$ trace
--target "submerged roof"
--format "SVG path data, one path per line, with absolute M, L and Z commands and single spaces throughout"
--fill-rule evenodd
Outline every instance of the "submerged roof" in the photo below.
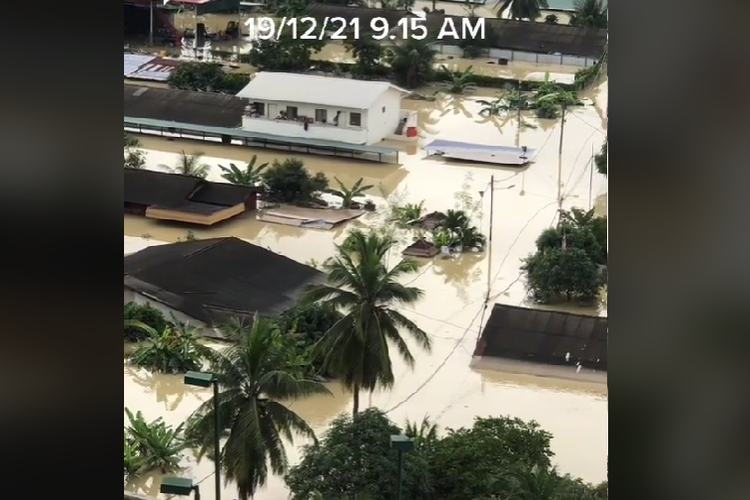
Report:
M 152 246 L 124 258 L 124 286 L 148 296 L 188 315 L 209 324 L 224 320 L 229 316 L 276 315 L 294 304 L 307 285 L 324 282 L 325 276 L 322 272 L 266 249 L 233 237 L 189 241 L 163 245 Z
M 139 118 L 165 120 L 208 126 L 233 128 L 241 125 L 245 104 L 242 100 L 234 96 L 225 94 L 174 89 L 167 89 L 124 84 L 124 116 Z
M 568 364 L 573 366 L 580 362 L 582 366 L 603 370 L 607 370 L 607 350 L 608 322 L 607 318 L 554 311 L 534 309 L 499 304 L 495 304 L 489 319 L 480 336 L 474 356 L 491 356 L 532 361 L 549 364 Z
M 237 97 L 267 101 L 295 102 L 309 104 L 318 104 L 326 106 L 359 109 L 369 109 L 382 94 L 391 88 L 408 95 L 408 92 L 388 82 L 376 81 L 369 81 L 314 75 L 277 72 L 261 72 L 256 74 L 250 83 L 238 93 Z

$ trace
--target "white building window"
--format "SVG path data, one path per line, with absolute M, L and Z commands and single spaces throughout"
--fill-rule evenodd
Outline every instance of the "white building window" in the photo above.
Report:
M 298 116 L 298 108 L 294 106 L 287 106 L 286 109 L 286 113 L 287 119 L 296 119 Z
M 316 109 L 315 112 L 315 121 L 317 122 L 326 123 L 327 121 L 327 110 L 325 109 Z
M 351 114 L 350 112 L 350 121 L 349 119 L 350 126 L 357 127 L 361 127 L 362 120 L 362 116 L 361 113 L 356 113 L 352 112 Z
M 252 105 L 254 113 L 258 116 L 265 116 L 265 103 L 260 102 L 256 102 Z

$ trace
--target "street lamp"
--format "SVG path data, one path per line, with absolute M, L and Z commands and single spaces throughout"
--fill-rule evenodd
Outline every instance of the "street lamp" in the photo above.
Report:
M 414 440 L 405 435 L 401 434 L 399 435 L 391 435 L 390 440 L 391 448 L 396 450 L 398 455 L 398 460 L 397 465 L 398 469 L 397 474 L 397 500 L 402 500 L 403 464 L 403 455 L 413 450 L 414 446 Z
M 193 479 L 189 478 L 176 477 L 172 476 L 163 477 L 160 487 L 160 493 L 185 496 L 191 494 L 189 493 L 194 492 L 194 500 L 200 500 L 200 494 L 199 485 L 194 483 Z
M 214 422 L 215 429 L 214 438 L 215 484 L 215 496 L 216 500 L 221 500 L 220 453 L 220 431 L 219 408 L 218 399 L 219 401 L 218 378 L 212 373 L 189 371 L 184 375 L 184 384 L 206 388 L 213 385 L 213 400 Z

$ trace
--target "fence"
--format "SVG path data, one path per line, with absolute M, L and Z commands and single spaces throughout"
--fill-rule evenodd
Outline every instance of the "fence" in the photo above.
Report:
M 503 49 L 492 48 L 484 51 L 484 56 L 494 59 L 506 59 L 509 61 L 519 61 L 542 64 L 554 64 L 584 67 L 593 65 L 597 62 L 596 58 L 585 57 L 559 54 L 543 54 Z M 439 44 L 434 47 L 441 54 L 457 57 L 462 57 L 463 51 L 459 46 Z

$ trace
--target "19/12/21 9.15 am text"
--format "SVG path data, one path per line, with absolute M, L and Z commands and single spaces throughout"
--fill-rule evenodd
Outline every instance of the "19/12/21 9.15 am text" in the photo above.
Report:
M 435 33 L 430 33 L 424 19 L 418 17 L 402 18 L 391 27 L 387 19 L 380 17 L 372 18 L 369 23 L 361 23 L 358 18 L 347 19 L 340 17 L 326 17 L 321 20 L 311 17 L 284 17 L 278 20 L 270 17 L 249 18 L 245 23 L 249 29 L 251 38 L 257 38 L 261 40 L 272 40 L 284 36 L 300 40 L 359 40 L 365 37 L 375 41 L 390 40 L 425 40 L 429 39 L 442 40 L 482 40 L 485 36 L 485 18 L 460 18 L 460 22 L 446 17 Z

